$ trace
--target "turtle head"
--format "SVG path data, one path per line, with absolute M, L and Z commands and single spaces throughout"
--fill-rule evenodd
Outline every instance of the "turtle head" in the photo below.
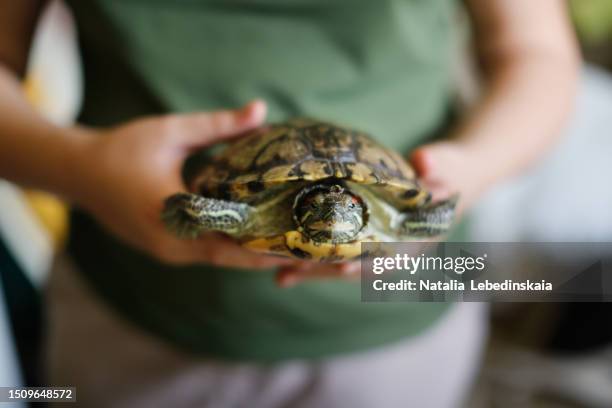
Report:
M 344 243 L 352 241 L 357 235 L 364 225 L 365 211 L 362 200 L 338 184 L 322 184 L 304 188 L 297 196 L 294 207 L 294 219 L 302 231 L 315 242 L 324 243 Z

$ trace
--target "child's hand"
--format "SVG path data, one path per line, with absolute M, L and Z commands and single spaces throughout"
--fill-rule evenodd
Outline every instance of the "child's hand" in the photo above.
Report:
M 457 208 L 457 217 L 474 204 L 478 198 L 487 187 L 488 183 L 487 174 L 483 174 L 483 169 L 487 168 L 488 163 L 469 148 L 459 142 L 449 141 L 441 141 L 419 147 L 410 154 L 410 162 L 415 169 L 422 186 L 432 192 L 433 201 L 445 200 L 454 194 L 460 194 Z
M 74 195 L 78 204 L 90 212 L 109 230 L 123 240 L 163 261 L 176 264 L 184 264 L 205 262 L 217 265 L 256 268 L 270 267 L 290 264 L 294 261 L 258 255 L 244 249 L 228 238 L 217 234 L 208 234 L 199 239 L 190 241 L 176 238 L 166 231 L 160 219 L 164 200 L 169 196 L 185 189 L 181 179 L 181 169 L 187 155 L 195 149 L 229 139 L 260 125 L 265 117 L 266 106 L 261 102 L 254 102 L 239 110 L 161 116 L 137 120 L 110 130 L 97 131 L 81 130 L 88 139 L 75 162 L 77 191 Z

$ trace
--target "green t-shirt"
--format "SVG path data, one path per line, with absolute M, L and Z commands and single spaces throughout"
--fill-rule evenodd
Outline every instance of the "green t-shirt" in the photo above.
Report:
M 256 97 L 268 101 L 270 122 L 302 115 L 328 120 L 368 131 L 385 145 L 406 152 L 433 135 L 445 119 L 449 107 L 451 58 L 454 32 L 455 1 L 446 0 L 70 0 L 77 22 L 84 66 L 85 98 L 80 121 L 90 125 L 115 125 L 142 115 L 236 107 Z M 74 212 L 69 248 L 91 286 L 121 315 L 183 349 L 196 354 L 235 359 L 272 360 L 329 355 L 376 346 L 419 333 L 432 324 L 448 307 L 442 303 L 404 303 L 370 304 L 360 302 L 360 284 L 341 281 L 322 281 L 307 283 L 291 289 L 278 289 L 273 282 L 274 271 L 251 271 L 208 266 L 172 267 L 157 262 L 150 257 L 125 246 L 106 233 L 87 215 Z

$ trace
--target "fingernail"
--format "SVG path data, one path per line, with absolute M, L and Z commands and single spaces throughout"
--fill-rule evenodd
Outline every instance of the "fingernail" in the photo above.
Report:
M 294 286 L 298 283 L 299 283 L 299 279 L 296 275 L 292 274 L 289 274 L 282 276 L 279 281 L 279 285 L 284 288 L 290 288 Z
M 359 265 L 349 264 L 344 264 L 339 267 L 339 269 L 342 274 L 347 276 L 356 274 L 361 269 Z
M 421 177 L 430 177 L 434 170 L 433 162 L 427 148 L 419 148 L 412 153 L 410 157 L 410 161 L 417 173 Z
M 257 99 L 250 102 L 244 106 L 241 113 L 245 119 L 251 120 L 257 123 L 261 122 L 265 119 L 267 108 L 266 104 L 263 100 Z

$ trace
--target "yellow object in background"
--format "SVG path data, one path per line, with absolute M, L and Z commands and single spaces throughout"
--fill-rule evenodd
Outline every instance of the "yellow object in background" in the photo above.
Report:
M 24 197 L 43 227 L 50 236 L 53 246 L 56 251 L 61 249 L 66 240 L 68 228 L 68 208 L 66 204 L 59 199 L 52 195 L 47 193 L 33 190 L 24 190 Z M 28 100 L 34 106 L 43 111 L 48 102 L 43 91 L 44 89 L 35 71 L 29 72 L 23 85 L 24 91 Z
M 44 229 L 48 232 L 53 244 L 55 250 L 61 249 L 66 240 L 68 228 L 68 210 L 66 204 L 51 194 L 34 190 L 25 190 L 24 194 L 27 202 L 34 212 Z
M 44 105 L 46 105 L 46 101 L 44 96 L 43 87 L 40 80 L 33 70 L 29 70 L 25 79 L 22 85 L 26 98 L 37 110 L 42 110 Z
M 82 94 L 82 78 L 75 25 L 69 10 L 61 0 L 51 0 L 45 7 L 35 32 L 29 57 L 26 77 L 23 88 L 27 98 L 34 107 L 50 121 L 61 126 L 68 126 L 73 123 L 80 107 Z M 52 241 L 53 248 L 57 250 L 61 248 L 65 241 L 68 229 L 68 205 L 53 195 L 42 192 L 28 190 L 23 193 L 27 205 L 29 205 Z

